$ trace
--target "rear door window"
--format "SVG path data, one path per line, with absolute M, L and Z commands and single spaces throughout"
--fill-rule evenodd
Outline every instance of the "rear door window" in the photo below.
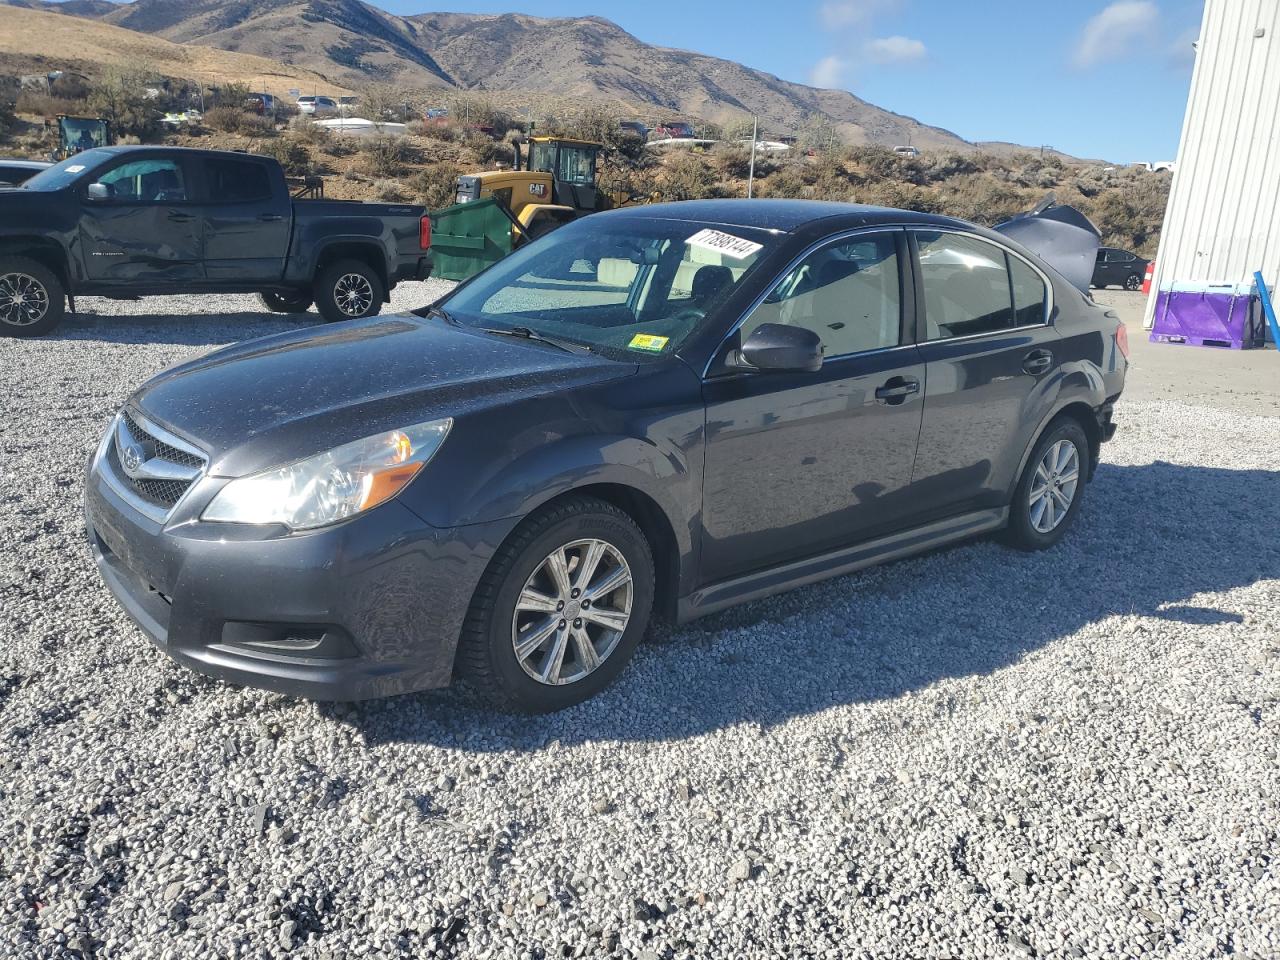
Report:
M 1048 323 L 1048 297 L 1046 284 L 1038 272 L 1018 257 L 1007 255 L 1010 268 L 1010 275 L 1014 302 L 1016 326 L 1030 326 Z
M 918 231 L 916 235 L 924 293 L 926 322 L 926 339 L 930 341 L 997 332 L 1015 326 L 1009 271 L 1003 249 L 972 236 L 944 232 Z
M 266 166 L 254 161 L 218 157 L 205 159 L 204 164 L 209 200 L 213 202 L 237 203 L 269 200 L 273 197 L 271 183 Z

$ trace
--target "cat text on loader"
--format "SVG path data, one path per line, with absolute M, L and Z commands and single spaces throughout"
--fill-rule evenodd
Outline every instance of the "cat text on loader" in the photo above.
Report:
M 606 196 L 596 185 L 597 163 L 603 145 L 596 142 L 552 136 L 532 136 L 527 139 L 528 157 L 523 157 L 519 141 L 513 141 L 513 168 L 458 177 L 455 205 L 432 214 L 434 276 L 463 281 L 506 255 L 516 246 L 542 236 L 577 217 L 627 203 L 629 199 Z

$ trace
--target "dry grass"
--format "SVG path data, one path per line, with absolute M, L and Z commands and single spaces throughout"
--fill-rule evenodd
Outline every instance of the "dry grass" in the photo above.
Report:
M 0 72 L 36 72 L 53 67 L 100 68 L 124 63 L 144 66 L 152 72 L 219 85 L 253 79 L 256 88 L 284 97 L 291 87 L 337 95 L 350 92 L 316 73 L 257 56 L 192 45 L 182 45 L 103 23 L 65 15 L 0 5 Z

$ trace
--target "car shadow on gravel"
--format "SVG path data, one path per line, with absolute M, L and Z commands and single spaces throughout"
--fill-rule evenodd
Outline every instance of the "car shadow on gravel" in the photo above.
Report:
M 551 717 L 514 717 L 495 713 L 462 688 L 325 711 L 357 727 L 368 742 L 419 742 L 489 751 L 540 749 L 552 741 L 656 741 L 695 736 L 747 722 L 765 729 L 838 705 L 890 700 L 949 678 L 990 675 L 1047 645 L 1115 616 L 1151 618 L 1196 626 L 1240 622 L 1240 614 L 1207 606 L 1196 596 L 1280 578 L 1280 541 L 1267 509 L 1280 500 L 1280 472 L 1210 468 L 1157 462 L 1143 466 L 1101 466 L 1073 531 L 1053 550 L 1028 555 L 984 539 L 758 601 L 682 627 L 655 629 L 617 683 L 593 700 Z
M 90 312 L 70 313 L 54 333 L 41 338 L 42 342 L 67 341 L 216 347 L 267 335 L 296 330 L 323 322 L 319 314 L 279 315 L 263 312 L 239 311 L 214 314 L 101 314 Z

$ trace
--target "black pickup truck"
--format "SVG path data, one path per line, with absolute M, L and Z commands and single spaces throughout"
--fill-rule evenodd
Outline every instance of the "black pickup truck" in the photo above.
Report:
M 333 322 L 378 314 L 391 288 L 399 282 L 430 277 L 430 220 L 424 207 L 293 198 L 280 165 L 271 158 L 238 153 L 159 147 L 107 147 L 86 150 L 40 173 L 16 189 L 0 190 L 0 334 L 34 336 L 49 332 L 62 320 L 68 296 L 89 295 L 123 298 L 178 293 L 259 293 L 265 307 L 276 312 L 302 312 L 314 302 L 323 317 Z

